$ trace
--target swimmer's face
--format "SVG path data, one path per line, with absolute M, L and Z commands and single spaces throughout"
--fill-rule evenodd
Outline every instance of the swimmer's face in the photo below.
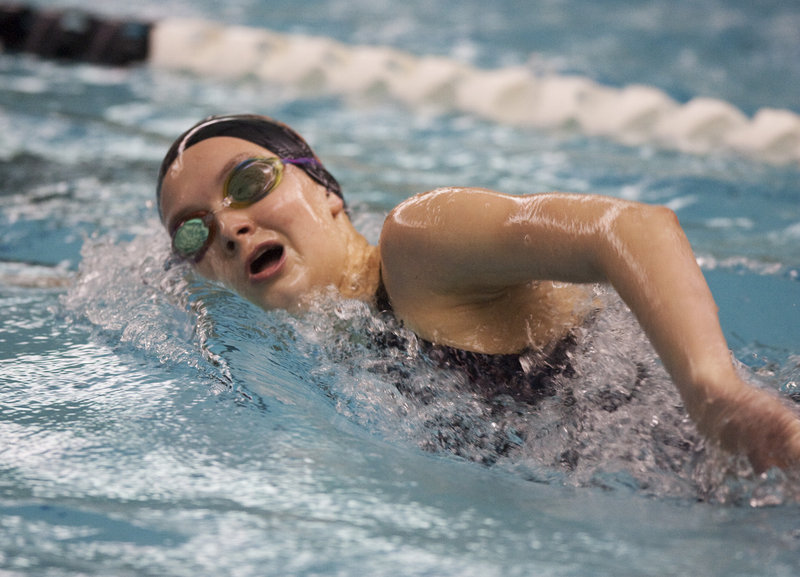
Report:
M 343 201 L 310 178 L 301 168 L 285 163 L 282 179 L 269 193 L 251 204 L 230 206 L 225 200 L 225 182 L 237 166 L 248 159 L 276 157 L 272 152 L 245 140 L 227 137 L 216 137 L 202 141 L 186 150 L 169 168 L 163 181 L 160 206 L 166 228 L 172 234 L 180 224 L 193 217 L 204 217 L 214 231 L 207 247 L 192 264 L 204 277 L 222 282 L 249 300 L 267 309 L 296 309 L 320 290 L 339 283 L 346 263 L 347 251 L 338 220 L 345 216 Z

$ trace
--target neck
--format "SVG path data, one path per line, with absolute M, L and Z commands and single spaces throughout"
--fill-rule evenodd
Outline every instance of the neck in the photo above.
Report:
M 380 284 L 380 252 L 377 246 L 370 245 L 364 237 L 357 233 L 348 245 L 347 261 L 348 265 L 338 284 L 337 288 L 343 297 L 368 301 L 374 299 Z

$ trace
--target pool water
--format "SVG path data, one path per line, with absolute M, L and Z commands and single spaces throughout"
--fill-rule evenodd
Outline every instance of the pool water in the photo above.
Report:
M 677 395 L 629 313 L 606 288 L 592 288 L 608 306 L 580 336 L 574 374 L 560 381 L 560 394 L 531 407 L 504 398 L 490 404 L 465 388 L 462 378 L 432 365 L 407 335 L 359 303 L 330 300 L 303 318 L 261 311 L 181 267 L 167 267 L 168 245 L 153 206 L 153 183 L 162 154 L 177 133 L 207 114 L 248 110 L 281 118 L 305 135 L 344 187 L 357 227 L 374 241 L 387 210 L 411 194 L 442 185 L 482 185 L 516 194 L 552 190 L 608 194 L 671 206 L 685 228 L 717 299 L 728 343 L 747 378 L 792 400 L 800 395 L 800 169 L 726 151 L 693 154 L 647 142 L 633 147 L 568 126 L 544 129 L 505 123 L 457 109 L 417 107 L 372 93 L 332 94 L 285 82 L 199 74 L 150 66 L 121 69 L 43 61 L 29 56 L 0 54 L 0 571 L 2 575 L 614 575 L 796 575 L 800 565 L 800 481 L 775 470 L 756 478 L 744 463 L 704 446 L 683 414 Z M 698 95 L 724 100 L 750 116 L 765 107 L 799 112 L 800 9 L 788 3 L 729 0 L 604 2 L 581 0 L 435 3 L 352 0 L 189 2 L 174 0 L 130 4 L 113 0 L 88 7 L 106 14 L 143 19 L 192 17 L 396 49 L 408 54 L 439 56 L 491 69 L 523 65 L 551 73 L 572 74 L 614 87 L 645 83 L 682 103 Z M 406 347 L 375 346 L 387 333 L 406 338 Z

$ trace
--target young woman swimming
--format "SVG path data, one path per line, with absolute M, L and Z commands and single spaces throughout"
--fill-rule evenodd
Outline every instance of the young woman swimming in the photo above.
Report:
M 265 309 L 303 310 L 322 294 L 333 289 L 343 297 L 383 303 L 397 319 L 427 342 L 477 354 L 506 355 L 551 349 L 581 323 L 591 304 L 581 284 L 610 283 L 637 317 L 677 387 L 693 421 L 706 437 L 733 452 L 746 454 L 757 473 L 774 466 L 793 468 L 800 464 L 800 419 L 779 399 L 744 382 L 736 372 L 718 320 L 716 306 L 675 214 L 667 209 L 603 196 L 554 193 L 512 196 L 477 188 L 442 188 L 407 199 L 388 215 L 377 246 L 372 245 L 352 226 L 339 185 L 301 137 L 290 128 L 271 119 L 250 114 L 206 118 L 178 138 L 162 162 L 158 185 L 158 209 L 177 257 L 190 262 L 203 276 L 223 283 Z

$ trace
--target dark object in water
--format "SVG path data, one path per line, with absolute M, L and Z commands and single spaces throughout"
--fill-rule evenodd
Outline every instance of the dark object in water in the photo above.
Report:
M 0 6 L 0 39 L 4 51 L 30 53 L 45 58 L 90 62 L 97 64 L 118 66 L 145 61 L 148 57 L 149 39 L 152 23 L 102 18 L 77 9 L 57 10 L 44 10 L 12 4 Z

